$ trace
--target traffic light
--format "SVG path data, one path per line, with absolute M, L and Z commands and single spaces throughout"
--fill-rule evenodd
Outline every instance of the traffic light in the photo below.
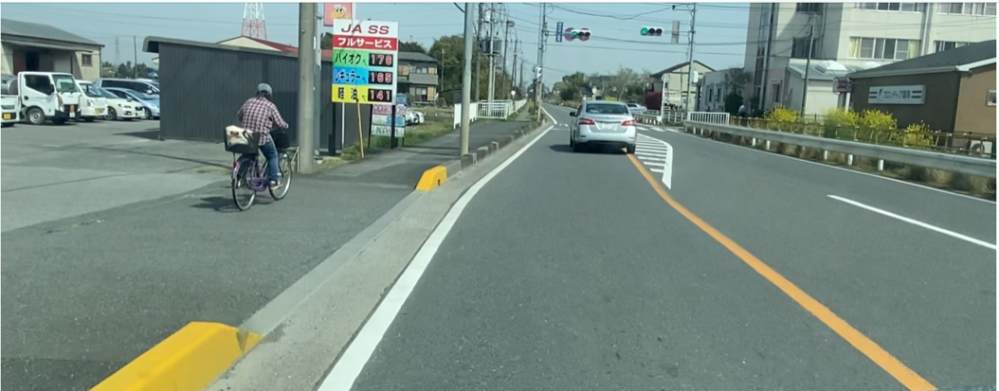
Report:
M 582 28 L 578 30 L 571 27 L 567 27 L 563 32 L 564 38 L 570 41 L 577 39 L 581 41 L 587 41 L 591 35 L 590 31 L 586 28 Z
M 663 32 L 663 29 L 659 27 L 642 27 L 642 28 L 640 32 L 642 36 L 661 36 Z

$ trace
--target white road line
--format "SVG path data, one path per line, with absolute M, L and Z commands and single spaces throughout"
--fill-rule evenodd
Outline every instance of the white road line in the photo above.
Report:
M 641 160 L 646 160 L 663 161 L 666 155 L 664 154 L 657 156 L 645 156 L 648 154 L 640 154 L 636 153 L 636 157 Z
M 666 163 L 665 161 L 657 161 L 659 162 L 653 161 L 646 161 L 642 163 L 647 166 L 654 166 L 665 167 Z
M 554 126 L 550 126 L 533 140 L 477 182 L 456 202 L 434 230 L 367 321 L 319 386 L 317 391 L 349 391 L 385 334 L 431 262 L 434 256 L 472 198 L 487 184 L 545 136 Z
M 911 224 L 924 228 L 974 244 L 994 250 L 997 249 L 996 245 L 964 235 L 938 227 L 909 218 L 851 200 L 833 195 L 826 195 L 830 198 L 864 209 L 905 222 Z
M 654 137 L 639 134 L 639 138 L 638 142 L 642 144 L 636 148 L 636 155 L 639 159 L 643 159 L 640 155 L 658 156 L 663 157 L 662 169 L 650 168 L 650 172 L 663 173 L 661 180 L 668 190 L 672 188 L 672 176 L 673 148 L 669 143 Z M 650 165 L 647 161 L 642 164 Z

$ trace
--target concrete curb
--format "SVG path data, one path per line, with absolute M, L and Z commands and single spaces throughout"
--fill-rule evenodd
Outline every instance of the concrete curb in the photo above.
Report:
M 200 391 L 204 389 L 261 341 L 261 337 L 256 334 L 218 323 L 191 322 L 161 342 L 94 387 L 90 391 L 142 391 L 151 390 Z
M 500 138 L 492 142 L 458 158 L 443 164 L 434 167 L 428 170 L 423 173 L 415 190 L 430 191 L 446 183 L 448 179 L 452 178 L 462 170 L 469 168 L 485 160 L 490 156 L 498 152 L 516 140 L 544 129 L 549 123 L 548 119 L 538 127 L 530 130 L 518 129 L 511 134 Z

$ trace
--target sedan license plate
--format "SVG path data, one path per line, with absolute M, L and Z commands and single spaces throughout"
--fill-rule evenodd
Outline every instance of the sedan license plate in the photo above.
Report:
M 12 117 L 13 116 L 9 113 L 3 113 L 2 117 L 4 121 L 5 120 L 10 120 Z
M 103 113 L 103 109 L 95 109 L 95 114 L 98 115 L 102 115 Z

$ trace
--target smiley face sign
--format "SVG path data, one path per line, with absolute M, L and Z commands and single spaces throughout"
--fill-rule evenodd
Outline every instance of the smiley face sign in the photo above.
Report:
M 334 20 L 353 20 L 353 3 L 324 3 L 324 25 L 328 26 L 332 26 Z

